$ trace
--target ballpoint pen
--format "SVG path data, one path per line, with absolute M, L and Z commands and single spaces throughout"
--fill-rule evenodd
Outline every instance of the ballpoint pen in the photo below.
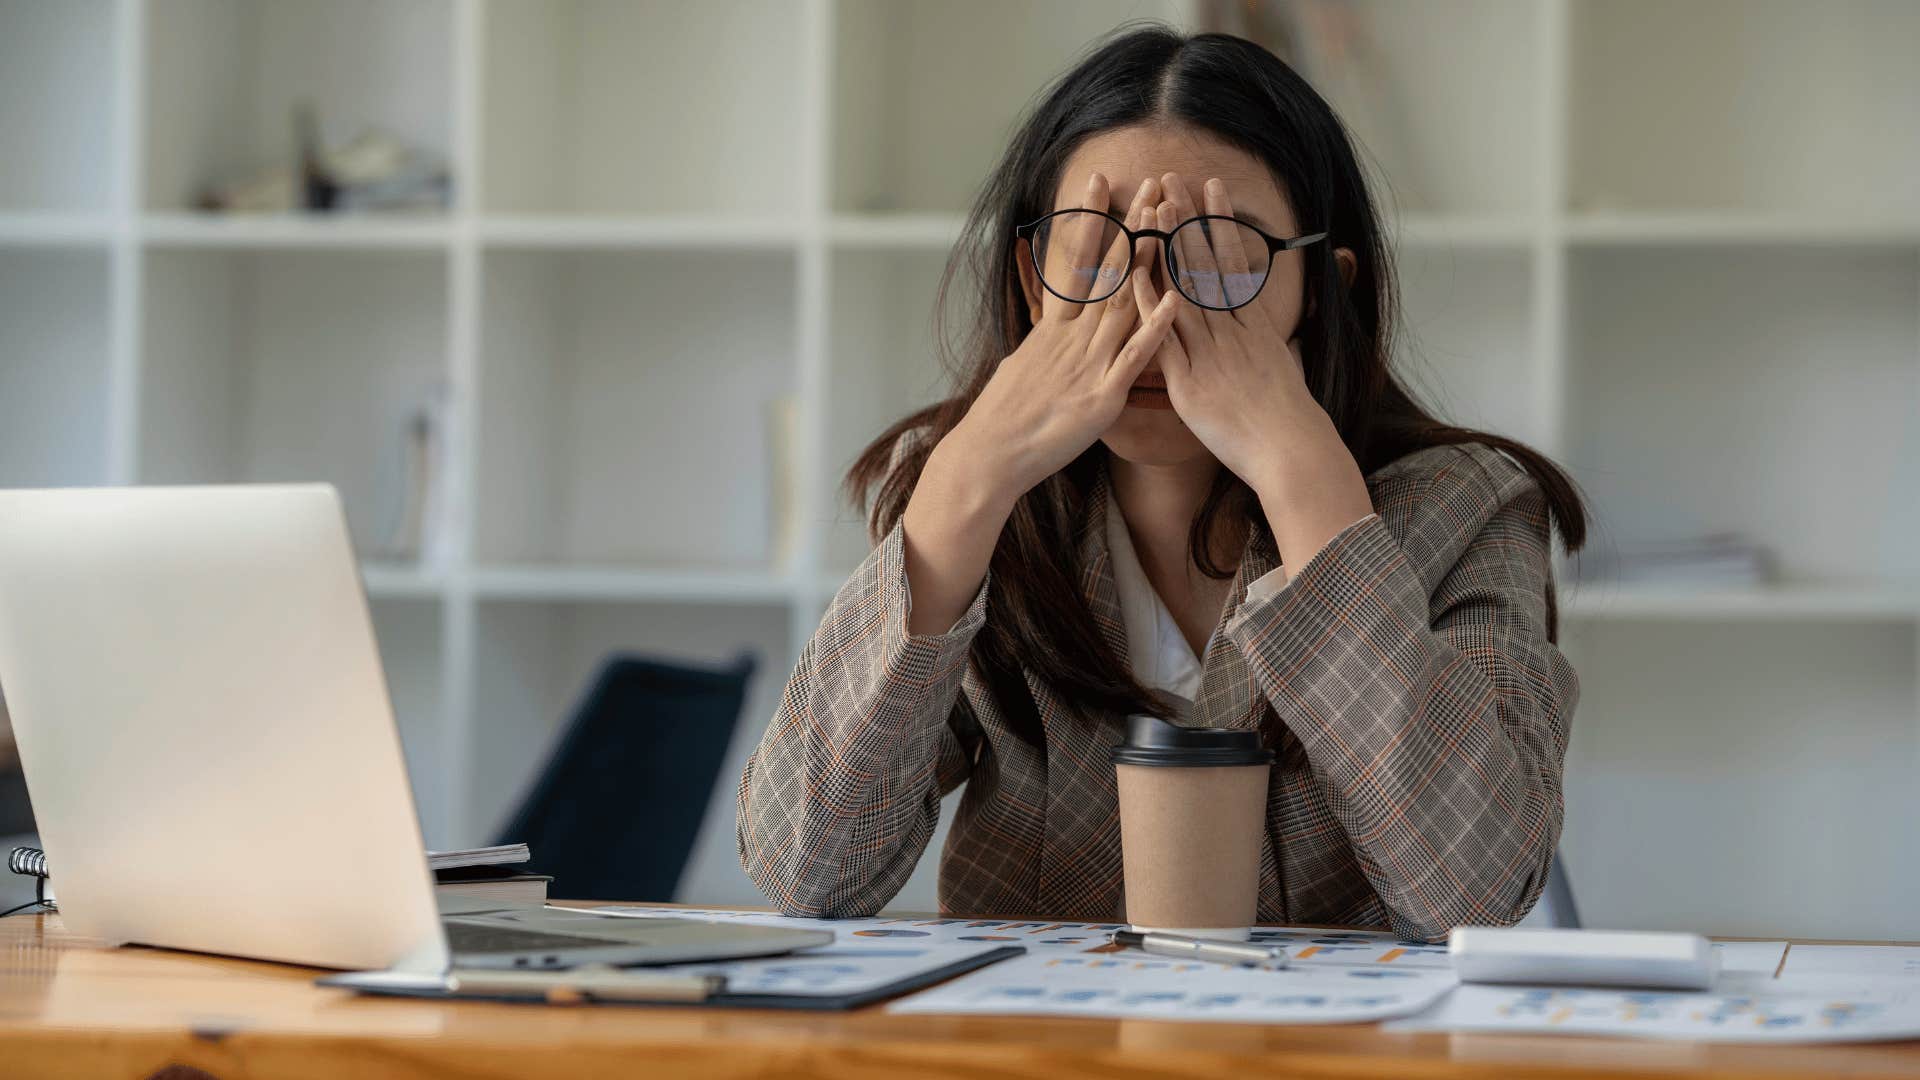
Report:
M 1282 946 L 1276 945 L 1206 939 L 1168 933 L 1123 931 L 1114 932 L 1112 939 L 1115 944 L 1138 949 L 1160 956 L 1270 969 L 1285 969 L 1288 965 L 1287 953 Z

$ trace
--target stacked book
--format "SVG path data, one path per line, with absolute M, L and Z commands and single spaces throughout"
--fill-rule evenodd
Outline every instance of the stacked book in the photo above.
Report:
M 1644 541 L 1619 545 L 1617 555 L 1603 566 L 1594 566 L 1588 580 L 1601 579 L 1620 585 L 1699 589 L 1728 589 L 1765 584 L 1773 578 L 1772 558 L 1768 549 L 1739 533 L 1714 533 L 1691 538 L 1663 541 Z
M 545 902 L 551 877 L 525 872 L 524 865 L 530 858 L 530 850 L 524 843 L 452 851 L 427 853 L 428 863 L 435 877 L 437 889 L 440 893 L 479 897 L 493 900 L 540 904 Z

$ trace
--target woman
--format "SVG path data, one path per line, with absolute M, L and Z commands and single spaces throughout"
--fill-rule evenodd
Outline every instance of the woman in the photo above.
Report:
M 1543 888 L 1562 821 L 1561 771 L 1578 679 L 1558 649 L 1549 552 L 1554 522 L 1569 553 L 1584 540 L 1584 511 L 1573 483 L 1541 455 L 1506 438 L 1442 424 L 1417 404 L 1389 370 L 1393 273 L 1349 138 L 1325 101 L 1272 54 L 1242 39 L 1151 28 L 1113 38 L 1047 90 L 973 206 L 962 247 L 985 298 L 956 395 L 894 424 L 860 456 L 846 480 L 855 498 L 880 485 L 870 521 L 878 545 L 836 596 L 788 682 L 780 709 L 739 782 L 738 845 L 746 872 L 785 913 L 819 916 L 869 915 L 893 898 L 923 853 L 945 793 L 966 785 L 940 864 L 940 905 L 955 913 L 1111 920 L 1123 917 L 1121 850 L 1111 749 L 1130 713 L 1149 712 L 1197 725 L 1257 728 L 1274 751 L 1258 911 L 1262 923 L 1386 924 L 1407 937 L 1436 940 L 1457 924 L 1513 924 Z

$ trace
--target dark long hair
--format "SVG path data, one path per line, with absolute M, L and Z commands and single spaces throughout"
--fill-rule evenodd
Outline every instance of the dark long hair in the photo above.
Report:
M 1543 455 L 1512 439 L 1443 423 L 1412 396 L 1389 366 L 1397 302 L 1391 258 L 1349 136 L 1330 106 L 1290 67 L 1256 43 L 1226 34 L 1185 35 L 1161 24 L 1116 31 L 1043 91 L 974 201 L 942 277 L 935 304 L 936 341 L 951 379 L 952 395 L 893 424 L 863 451 L 845 476 L 844 493 L 858 507 L 877 483 L 869 520 L 874 535 L 885 535 L 901 517 L 933 446 L 961 420 L 998 367 L 1033 328 L 1014 264 L 1013 228 L 1050 210 L 1064 164 L 1083 141 L 1104 131 L 1148 123 L 1175 123 L 1206 131 L 1265 163 L 1305 229 L 1330 231 L 1329 240 L 1308 249 L 1303 283 L 1309 312 L 1298 329 L 1307 383 L 1364 473 L 1428 446 L 1477 442 L 1508 452 L 1538 481 L 1568 554 L 1584 544 L 1587 517 L 1574 482 Z M 1164 713 L 1165 700 L 1139 683 L 1101 636 L 1079 588 L 1077 532 L 1103 447 L 1098 441 L 1073 462 L 1026 493 L 1017 503 L 992 555 L 988 618 L 975 642 L 972 659 L 1019 736 L 1037 744 L 1042 734 L 1021 671 L 1023 666 L 1074 702 L 1115 711 Z M 1212 559 L 1216 520 L 1251 528 L 1260 504 L 1244 481 L 1222 468 L 1190 527 L 1189 544 L 1196 566 L 1217 579 L 1232 575 Z M 947 311 L 956 279 L 963 274 L 973 291 L 960 293 L 967 322 L 959 353 L 948 352 Z M 1331 251 L 1350 248 L 1358 259 L 1351 283 L 1344 282 Z M 908 452 L 890 469 L 894 444 L 911 431 Z M 1558 633 L 1551 608 L 1548 633 Z

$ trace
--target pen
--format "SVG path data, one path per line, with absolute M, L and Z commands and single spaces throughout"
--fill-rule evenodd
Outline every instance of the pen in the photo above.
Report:
M 1115 944 L 1139 949 L 1156 955 L 1270 969 L 1283 969 L 1289 965 L 1285 950 L 1282 946 L 1204 939 L 1175 934 L 1150 932 L 1123 931 L 1114 932 L 1112 939 Z
M 680 975 L 634 972 L 603 965 L 590 965 L 556 972 L 464 971 L 450 973 L 446 978 L 446 991 L 456 995 L 539 995 L 551 1004 L 574 1004 L 590 1001 L 703 1001 L 725 989 L 724 975 Z

